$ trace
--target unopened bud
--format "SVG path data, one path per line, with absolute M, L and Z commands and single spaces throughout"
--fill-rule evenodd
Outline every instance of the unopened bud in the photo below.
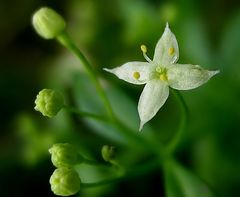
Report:
M 51 190 L 52 190 L 54 194 L 61 196 L 68 196 L 76 194 L 78 191 L 79 193 L 81 181 L 78 174 L 74 169 L 70 168 L 59 168 L 55 170 L 50 178 L 50 180 Z
M 38 34 L 44 38 L 46 39 L 50 39 L 54 38 L 60 34 L 65 29 L 66 25 L 65 21 L 61 15 L 60 15 L 52 9 L 51 8 L 43 7 L 44 8 L 40 8 L 38 11 L 37 10 L 33 16 L 32 21 L 33 26 Z
M 116 148 L 114 146 L 104 145 L 101 150 L 101 152 L 103 159 L 107 162 L 112 162 L 110 161 L 114 160 L 116 151 Z
M 55 167 L 71 167 L 78 163 L 79 159 L 78 153 L 76 148 L 72 145 L 68 143 L 56 143 L 58 144 L 54 144 L 49 150 L 50 154 L 51 154 L 51 158 L 52 162 Z
M 36 105 L 34 109 L 37 111 L 41 112 L 44 116 L 52 117 L 56 115 L 60 111 L 64 104 L 64 100 L 62 95 L 58 92 L 50 89 L 44 89 L 40 91 L 36 98 L 35 103 Z

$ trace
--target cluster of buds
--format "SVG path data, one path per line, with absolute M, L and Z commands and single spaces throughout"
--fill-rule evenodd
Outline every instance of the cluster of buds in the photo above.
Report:
M 51 177 L 50 176 L 50 181 L 51 189 L 54 194 L 61 196 L 68 196 L 76 194 L 80 189 L 81 181 L 77 172 L 73 166 L 80 162 L 81 158 L 78 153 L 75 147 L 70 144 L 66 143 L 59 143 L 53 145 L 49 150 L 51 155 L 51 159 L 53 164 L 56 168 Z M 39 35 L 45 39 L 52 39 L 56 38 L 64 32 L 66 26 L 66 22 L 64 21 L 63 17 L 50 8 L 44 7 L 35 12 L 32 19 L 32 23 L 34 28 Z M 43 116 L 52 117 L 56 116 L 59 111 L 64 107 L 64 101 L 63 97 L 59 92 L 49 89 L 44 89 L 39 92 L 36 98 L 35 103 L 35 110 L 40 112 Z
M 49 150 L 51 156 L 51 160 L 53 164 L 56 168 L 50 178 L 50 182 L 51 188 L 54 194 L 61 196 L 68 196 L 76 194 L 80 190 L 81 184 L 81 180 L 77 172 L 74 167 L 77 164 L 81 163 L 85 161 L 87 164 L 87 159 L 85 159 L 79 155 L 75 147 L 68 143 L 59 143 L 53 145 Z M 35 12 L 32 19 L 32 23 L 34 28 L 39 35 L 45 39 L 54 39 L 61 40 L 61 36 L 65 35 L 65 31 L 66 23 L 61 15 L 56 12 L 50 8 L 44 7 Z M 58 92 L 50 89 L 42 89 L 38 94 L 35 101 L 35 110 L 40 112 L 43 116 L 52 117 L 56 116 L 60 110 L 64 107 L 64 99 L 62 95 Z M 118 165 L 115 159 L 115 147 L 106 145 L 104 145 L 101 151 L 103 159 L 113 165 Z
M 51 158 L 53 165 L 58 168 L 55 170 L 50 178 L 51 189 L 54 193 L 54 194 L 62 196 L 69 196 L 77 193 L 80 189 L 81 181 L 78 174 L 74 168 L 74 167 L 77 163 L 81 162 L 81 156 L 79 156 L 77 151 L 75 147 L 72 145 L 68 143 L 57 143 L 52 146 L 49 150 L 49 151 L 51 155 Z

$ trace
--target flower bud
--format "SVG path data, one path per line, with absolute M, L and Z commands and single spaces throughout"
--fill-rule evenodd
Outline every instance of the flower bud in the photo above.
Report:
M 103 149 L 101 151 L 103 159 L 107 162 L 111 162 L 113 159 L 114 161 L 116 150 L 117 149 L 113 146 L 105 145 L 101 148 Z
M 77 193 L 80 189 L 80 187 L 81 181 L 78 174 L 74 169 L 70 168 L 59 168 L 55 170 L 50 178 L 51 190 L 52 190 L 54 194 L 61 196 L 69 196 Z
M 55 167 L 71 167 L 76 164 L 79 160 L 78 159 L 78 153 L 75 147 L 72 145 L 68 143 L 56 143 L 58 144 L 54 144 L 49 150 L 50 154 L 51 154 L 51 158 L 52 162 Z
M 44 38 L 46 39 L 50 39 L 54 38 L 60 34 L 65 29 L 66 25 L 66 24 L 62 16 L 60 15 L 52 9 L 51 8 L 43 7 L 44 8 L 40 8 L 38 11 L 37 10 L 33 16 L 32 21 L 33 26 L 38 34 Z
M 35 103 L 36 105 L 34 109 L 37 111 L 41 112 L 44 116 L 51 117 L 55 116 L 60 111 L 64 104 L 64 100 L 62 95 L 60 93 L 50 89 L 44 89 L 40 91 L 36 98 Z

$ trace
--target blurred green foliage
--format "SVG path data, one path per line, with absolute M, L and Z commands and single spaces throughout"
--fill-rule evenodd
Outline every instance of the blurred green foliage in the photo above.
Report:
M 185 135 L 176 155 L 184 169 L 178 164 L 174 163 L 173 171 L 169 172 L 169 179 L 172 184 L 173 190 L 179 187 L 178 182 L 183 183 L 192 180 L 192 191 L 196 182 L 191 173 L 196 174 L 204 180 L 222 196 L 240 196 L 240 175 L 239 171 L 240 161 L 239 153 L 240 149 L 240 107 L 239 103 L 240 93 L 240 61 L 239 57 L 240 45 L 240 4 L 238 0 L 220 1 L 216 0 L 208 1 L 182 0 L 178 1 L 136 0 L 105 0 L 99 1 L 89 0 L 49 1 L 32 0 L 14 1 L 0 1 L 0 70 L 1 131 L 0 146 L 0 196 L 32 196 L 34 190 L 43 196 L 54 196 L 50 189 L 49 178 L 53 170 L 48 150 L 55 142 L 69 142 L 77 146 L 79 151 L 87 157 L 101 160 L 101 147 L 105 144 L 113 144 L 118 146 L 121 161 L 127 166 L 131 167 L 149 160 L 144 147 L 138 147 L 125 139 L 113 128 L 109 125 L 84 119 L 61 111 L 58 116 L 50 120 L 41 116 L 33 110 L 35 97 L 39 90 L 46 88 L 56 89 L 63 93 L 68 103 L 90 112 L 97 112 L 102 113 L 103 107 L 94 92 L 94 88 L 83 73 L 81 67 L 75 57 L 55 42 L 43 40 L 36 34 L 31 26 L 31 17 L 33 12 L 41 6 L 49 5 L 64 16 L 67 22 L 67 28 L 77 44 L 100 74 L 106 78 L 102 80 L 115 111 L 120 119 L 130 127 L 136 130 L 136 135 L 142 135 L 150 140 L 154 137 L 159 141 L 164 142 L 169 139 L 179 123 L 179 109 L 172 94 L 166 104 L 152 121 L 148 123 L 142 133 L 137 133 L 138 122 L 137 107 L 137 102 L 142 88 L 127 84 L 102 71 L 103 67 L 115 67 L 131 60 L 143 60 L 140 48 L 140 44 L 147 44 L 149 51 L 149 55 L 152 56 L 155 44 L 161 35 L 167 20 L 178 40 L 180 49 L 180 63 L 188 63 L 197 64 L 209 69 L 220 69 L 220 75 L 211 80 L 205 85 L 192 91 L 182 92 L 190 111 L 190 117 Z M 163 174 L 159 168 L 155 168 L 147 174 L 122 181 L 118 184 L 114 184 L 92 189 L 87 189 L 80 192 L 78 196 L 149 196 L 155 192 L 159 195 L 164 195 Z M 105 177 L 105 171 L 95 170 L 83 165 L 78 170 L 83 180 L 90 181 Z M 179 174 L 177 181 L 171 174 Z

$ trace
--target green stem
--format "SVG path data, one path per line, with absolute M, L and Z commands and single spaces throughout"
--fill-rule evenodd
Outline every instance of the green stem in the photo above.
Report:
M 131 171 L 126 172 L 124 176 L 120 176 L 113 178 L 108 179 L 97 182 L 89 183 L 81 183 L 82 188 L 90 188 L 102 186 L 107 184 L 111 184 L 119 182 L 123 180 L 125 180 L 142 175 L 146 174 L 147 173 L 152 170 L 153 170 L 158 167 L 159 164 L 157 159 L 155 159 L 151 161 L 146 163 L 145 164 L 135 168 L 134 170 L 129 170 Z
M 86 70 L 90 78 L 91 78 L 95 85 L 96 89 L 98 92 L 111 119 L 114 116 L 112 108 L 108 99 L 97 77 L 97 75 L 95 71 L 91 66 L 87 59 L 74 43 L 70 37 L 66 32 L 64 32 L 57 36 L 57 40 L 65 47 L 76 55 Z
M 145 138 L 141 135 L 136 135 L 136 131 L 131 129 L 121 122 L 119 119 L 115 118 L 114 120 L 113 118 L 113 124 L 117 125 L 117 126 L 126 137 L 127 135 L 128 139 L 130 139 L 135 142 L 141 147 L 143 147 L 148 150 L 152 152 L 158 156 L 158 157 L 163 158 L 162 148 L 161 144 L 158 143 L 158 144 L 154 141 L 150 141 Z
M 125 177 L 116 177 L 118 178 L 114 178 L 101 181 L 97 182 L 89 183 L 81 183 L 81 187 L 84 188 L 90 188 L 102 186 L 108 184 L 112 184 L 120 181 L 125 179 Z
M 161 145 L 150 142 L 141 136 L 138 135 L 137 136 L 135 131 L 129 128 L 124 124 L 114 115 L 113 117 L 115 118 L 111 119 L 111 124 L 117 126 L 121 133 L 123 133 L 126 137 L 128 139 L 135 143 L 137 145 L 141 147 L 143 147 L 143 146 L 147 149 L 156 153 L 158 154 L 156 155 L 162 155 L 160 146 Z M 107 122 L 110 120 L 105 117 L 100 115 L 93 114 L 88 112 L 79 111 L 81 110 L 72 107 L 66 106 L 64 106 L 64 109 L 68 110 L 69 112 L 77 114 L 84 117 L 88 117 L 93 119 L 102 121 L 103 122 Z
M 172 154 L 174 152 L 180 141 L 186 127 L 186 125 L 188 114 L 188 108 L 184 99 L 180 93 L 176 90 L 171 90 L 174 95 L 176 98 L 180 106 L 181 113 L 181 117 L 180 124 L 178 130 L 171 141 L 170 142 L 167 146 L 166 150 L 167 154 Z
M 88 159 L 86 158 L 81 158 L 83 159 L 82 162 L 83 163 L 94 166 L 101 166 L 105 167 L 109 167 L 111 166 L 105 163 L 102 163 L 97 161 Z
M 195 179 L 199 181 L 203 184 L 207 186 L 206 195 L 209 193 L 207 191 L 213 195 L 209 195 L 211 196 L 221 196 L 214 187 L 210 184 L 204 179 L 196 173 L 194 173 L 190 171 L 181 164 L 174 158 L 170 156 L 163 164 L 164 177 L 165 187 L 166 196 L 168 196 L 168 193 L 172 193 L 171 189 L 172 190 L 173 189 L 171 186 L 173 175 L 175 178 L 176 184 L 178 184 L 181 192 L 182 192 L 182 195 L 179 194 L 179 196 L 185 195 L 183 196 L 190 196 L 186 194 L 186 185 L 184 185 L 185 181 L 184 183 L 183 178 L 185 178 L 189 176 L 193 176 Z M 185 174 L 188 173 L 190 174 L 188 175 L 183 175 L 182 171 L 186 171 Z M 180 172 L 182 175 L 182 179 L 181 176 L 176 175 L 180 173 L 176 173 L 176 172 Z
M 77 114 L 83 117 L 88 117 L 93 119 L 98 120 L 105 122 L 106 122 L 109 120 L 103 116 L 95 114 L 94 114 L 87 112 L 81 111 L 75 108 L 67 106 L 64 106 L 64 110 L 65 109 L 70 112 L 73 113 Z

